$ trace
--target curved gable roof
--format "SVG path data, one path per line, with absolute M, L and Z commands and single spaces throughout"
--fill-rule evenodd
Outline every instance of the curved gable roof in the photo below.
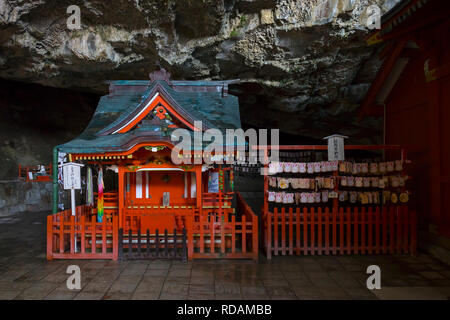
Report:
M 145 137 L 152 140 L 159 139 L 166 141 L 167 137 L 163 137 L 154 132 L 145 132 L 133 130 L 123 133 L 112 134 L 121 124 L 125 123 L 145 107 L 147 103 L 156 93 L 160 93 L 171 106 L 187 120 L 192 123 L 196 120 L 203 121 L 203 129 L 215 128 L 225 132 L 226 129 L 235 129 L 241 127 L 238 98 L 232 95 L 227 94 L 227 84 L 237 81 L 168 81 L 159 79 L 154 81 L 138 80 L 123 80 L 110 82 L 110 93 L 100 98 L 96 111 L 86 129 L 74 140 L 58 146 L 61 151 L 72 153 L 86 153 L 105 152 L 109 150 L 124 151 L 130 146 L 131 141 L 140 141 Z

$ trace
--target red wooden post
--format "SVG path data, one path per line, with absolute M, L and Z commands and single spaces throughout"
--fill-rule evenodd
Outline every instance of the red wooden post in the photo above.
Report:
M 91 218 L 91 253 L 96 253 L 96 217 L 94 214 Z M 130 244 L 129 244 L 130 246 L 132 245 Z
M 368 254 L 372 254 L 373 244 L 372 245 L 373 239 L 373 226 L 372 222 L 373 208 L 371 207 L 369 207 L 367 217 L 368 235 Z
M 393 254 L 395 250 L 395 216 L 394 207 L 390 206 L 392 207 L 389 207 L 389 215 L 390 233 L 390 253 Z
M 210 218 L 210 225 L 209 229 L 210 233 L 210 250 L 211 254 L 214 254 L 215 250 L 215 234 L 214 225 L 215 215 L 211 215 Z
M 321 255 L 322 255 L 322 207 L 320 207 L 318 208 L 317 217 L 317 222 L 318 236 L 317 234 L 318 240 L 318 254 Z
M 252 233 L 253 241 L 252 245 L 253 255 L 253 259 L 254 261 L 258 261 L 259 248 L 258 245 L 258 232 L 259 228 L 258 223 L 258 218 L 254 213 L 252 216 L 253 221 L 252 222 L 252 228 L 253 226 Z
M 75 216 L 70 216 L 70 253 L 73 254 L 75 253 L 75 244 L 74 240 L 75 234 L 74 226 L 75 220 Z
M 289 209 L 289 254 L 292 255 L 293 255 L 293 210 L 291 206 Z
M 244 214 L 242 217 L 242 253 L 246 253 L 246 235 L 247 231 L 246 227 L 246 218 Z
M 85 254 L 85 221 L 85 215 L 81 216 L 81 253 L 84 254 Z
M 187 222 L 187 227 L 188 247 L 188 260 L 192 260 L 193 259 L 194 249 L 194 209 L 188 214 L 186 224 Z M 199 220 L 200 225 L 200 229 L 202 229 L 202 225 L 201 216 Z
M 112 249 L 113 253 L 113 260 L 118 260 L 118 250 L 119 242 L 118 244 L 119 238 L 118 240 L 119 221 L 117 220 L 119 220 L 118 216 L 113 216 L 112 219 L 112 225 L 113 223 L 112 230 L 113 236 L 112 241 L 113 239 L 113 245 Z
M 330 239 L 329 235 L 330 229 L 330 216 L 329 207 L 325 207 L 325 254 L 328 255 L 329 255 L 330 251 Z
M 57 213 L 57 218 L 59 218 L 59 224 L 60 244 L 59 242 L 60 248 L 60 253 L 64 253 L 64 216 L 64 212 L 60 212 L 62 213 Z
M 203 207 L 202 202 L 203 204 L 202 197 L 202 192 L 203 194 L 202 185 L 202 167 L 201 165 L 197 165 L 195 170 L 196 178 L 197 194 L 196 205 L 200 213 L 200 215 L 202 215 Z
M 286 214 L 285 209 L 283 206 L 281 209 L 281 227 L 282 241 L 281 246 L 282 244 L 282 255 L 285 255 L 286 253 L 286 222 L 285 218 Z
M 380 207 L 376 207 L 375 216 L 375 230 L 376 234 L 375 235 L 375 253 L 378 254 L 380 253 L 380 213 Z
M 409 230 L 410 222 L 410 217 L 407 206 L 403 206 L 401 207 L 402 211 L 402 215 L 404 220 L 403 223 L 404 230 L 403 231 L 403 251 L 404 253 L 408 253 L 409 241 L 410 234 Z
M 315 212 L 314 207 L 311 207 L 310 210 L 310 227 L 311 245 L 311 254 L 314 255 L 315 253 L 315 216 Z
M 402 229 L 403 217 L 401 207 L 397 206 L 396 207 L 396 248 L 397 254 L 401 254 L 402 246 L 402 239 L 403 241 L 402 233 Z
M 358 207 L 355 207 L 354 210 L 354 250 L 353 254 L 358 254 L 359 250 L 358 251 L 359 235 L 359 216 Z
M 300 235 L 300 223 L 301 225 L 300 216 L 300 208 L 297 207 L 296 210 L 296 254 L 299 255 L 300 253 L 301 247 L 300 240 L 301 242 Z
M 106 225 L 107 220 L 105 217 L 102 221 L 102 254 L 103 256 L 106 255 L 107 249 L 106 233 L 107 229 L 106 231 L 107 226 Z
M 340 248 L 339 252 L 341 255 L 344 254 L 344 209 L 345 208 L 341 207 L 339 209 L 339 230 L 340 240 L 339 244 Z
M 207 221 L 206 220 L 206 216 L 204 216 L 201 214 L 200 216 L 199 214 L 200 232 L 200 253 L 204 254 L 204 229 L 206 225 Z
M 53 215 L 49 215 L 48 217 L 47 215 L 47 260 L 52 260 L 53 258 Z M 19 170 L 20 172 L 20 167 Z
M 266 245 L 267 255 L 267 259 L 271 260 L 272 250 L 272 214 L 269 212 L 268 211 L 266 216 L 267 226 L 267 241 Z
M 336 255 L 337 249 L 337 233 L 336 229 L 337 225 L 337 205 L 334 205 L 332 211 L 332 242 L 333 240 L 332 246 L 333 254 Z M 332 199 L 335 200 L 337 199 Z
M 119 165 L 118 170 L 118 206 L 119 224 L 119 228 L 124 228 L 124 218 L 125 220 L 124 213 L 124 197 L 125 189 L 124 184 L 125 174 L 126 174 L 123 167 Z
M 388 252 L 388 212 L 386 207 L 384 205 L 382 212 L 382 221 L 383 225 L 382 228 L 383 236 L 382 240 L 383 250 L 382 250 L 384 255 L 385 254 Z
M 278 256 L 278 209 L 276 206 L 274 209 L 274 255 Z
M 366 245 L 366 222 L 365 224 L 366 209 L 367 208 L 363 207 L 361 209 L 360 225 L 361 223 L 361 244 L 360 248 L 361 254 L 365 255 Z
M 232 247 L 231 250 L 234 255 L 235 252 L 235 240 L 236 242 L 235 235 L 236 232 L 235 223 L 236 225 L 235 220 L 235 215 L 233 215 L 231 216 L 232 222 L 232 245 L 231 243 Z
M 264 200 L 263 206 L 264 210 L 264 213 L 267 214 L 269 213 L 268 194 L 269 184 L 268 182 L 269 180 L 267 172 L 268 174 L 268 149 L 266 148 L 267 149 L 263 149 L 264 155 L 264 164 L 265 162 L 264 168 L 261 169 L 264 170 L 264 196 L 263 194 Z
M 307 208 L 305 207 L 303 207 L 303 241 L 304 251 L 304 255 L 308 255 L 308 215 Z
M 347 250 L 347 254 L 351 254 L 352 250 L 351 239 L 351 235 L 352 219 L 352 215 L 351 208 L 349 207 L 347 207 L 346 218 L 346 231 L 347 229 L 346 235 L 347 237 L 346 242 Z
M 225 254 L 225 228 L 224 230 L 225 221 L 228 225 L 228 215 L 226 215 L 223 213 L 220 214 L 221 232 L 221 253 Z M 225 219 L 225 215 L 226 217 L 226 222 Z

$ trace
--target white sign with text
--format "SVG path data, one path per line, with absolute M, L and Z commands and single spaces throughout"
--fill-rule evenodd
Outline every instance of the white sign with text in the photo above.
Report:
M 75 163 L 66 163 L 62 165 L 63 171 L 63 177 L 64 189 L 68 190 L 71 189 L 81 189 L 81 178 L 80 169 L 83 165 Z

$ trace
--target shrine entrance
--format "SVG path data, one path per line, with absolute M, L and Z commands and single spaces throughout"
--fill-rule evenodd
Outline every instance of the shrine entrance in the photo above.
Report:
M 161 234 L 166 230 L 171 235 L 176 228 L 180 234 L 184 226 L 184 216 L 193 212 L 194 209 L 201 207 L 202 199 L 202 183 L 201 179 L 202 165 L 176 165 L 171 160 L 171 144 L 160 142 L 156 146 L 149 142 L 138 145 L 126 155 L 128 161 L 122 161 L 117 164 L 117 213 L 119 217 L 119 226 L 126 235 L 130 229 L 134 235 L 139 231 L 144 234 L 148 231 L 154 235 L 157 229 Z
M 196 173 L 176 168 L 170 168 L 158 170 L 160 168 L 147 168 L 142 171 L 132 172 L 125 172 L 125 176 L 124 209 L 123 226 L 127 233 L 129 229 L 136 233 L 139 229 L 144 234 L 148 229 L 151 234 L 155 234 L 157 230 L 161 233 L 167 230 L 171 235 L 176 228 L 180 233 L 184 224 L 179 220 L 185 215 L 192 212 L 196 205 L 197 199 L 197 188 Z

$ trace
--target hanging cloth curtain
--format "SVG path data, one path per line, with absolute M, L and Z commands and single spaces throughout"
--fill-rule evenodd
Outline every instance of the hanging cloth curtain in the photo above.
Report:
M 89 167 L 87 169 L 87 201 L 87 205 L 92 205 L 94 204 L 93 189 L 93 182 L 92 169 L 93 168 Z
M 104 209 L 103 205 L 104 201 L 104 194 L 103 171 L 101 165 L 98 172 L 98 201 L 97 206 L 98 218 L 98 222 L 102 222 Z
M 185 170 L 184 175 L 184 193 L 183 198 L 188 198 L 188 174 Z

